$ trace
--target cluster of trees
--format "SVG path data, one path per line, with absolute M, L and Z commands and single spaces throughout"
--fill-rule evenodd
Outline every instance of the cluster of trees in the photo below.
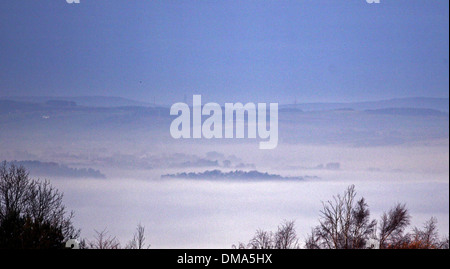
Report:
M 324 202 L 319 219 L 319 225 L 312 229 L 303 246 L 308 249 L 365 249 L 369 248 L 392 249 L 449 249 L 449 237 L 440 240 L 437 229 L 437 220 L 433 217 L 425 223 L 423 228 L 414 228 L 409 232 L 405 231 L 410 226 L 411 217 L 405 205 L 400 203 L 382 215 L 379 221 L 370 218 L 370 210 L 364 198 L 356 199 L 355 186 L 351 185 L 342 195 L 337 195 L 330 201 Z M 261 230 L 257 230 L 256 235 L 246 244 L 240 243 L 234 248 L 267 249 L 285 249 L 300 248 L 293 221 L 285 221 L 275 233 Z
M 313 229 L 304 243 L 304 247 L 310 249 L 362 249 L 366 248 L 399 249 L 449 249 L 449 237 L 440 240 L 437 229 L 437 220 L 432 218 L 424 224 L 423 228 L 414 228 L 409 232 L 405 232 L 410 224 L 411 217 L 405 205 L 399 203 L 382 215 L 379 221 L 371 219 L 369 208 L 364 198 L 356 199 L 355 186 L 351 185 L 342 195 L 335 196 L 332 200 L 323 203 L 323 208 L 320 213 L 319 224 Z M 67 212 L 62 200 L 64 196 L 47 181 L 39 181 L 31 179 L 25 168 L 3 162 L 0 166 L 0 249 L 15 248 L 39 249 L 64 248 L 66 242 L 70 239 L 76 239 L 80 237 L 80 230 L 75 228 L 72 221 L 74 216 L 73 212 Z M 275 232 L 257 230 L 255 236 L 247 243 L 239 243 L 233 248 L 268 249 L 294 249 L 302 247 L 296 232 L 294 221 L 284 221 Z M 81 239 L 80 248 L 87 249 L 117 249 L 122 247 L 116 237 L 110 236 L 105 230 L 97 233 L 93 240 Z M 132 238 L 124 248 L 131 249 L 142 249 L 151 247 L 145 243 L 145 227 L 139 224 Z
M 51 186 L 48 181 L 37 181 L 30 178 L 24 167 L 17 167 L 13 164 L 9 166 L 4 161 L 0 166 L 0 248 L 25 248 L 29 249 L 40 248 L 62 248 L 67 240 L 79 237 L 80 231 L 74 228 L 72 221 L 74 216 L 72 212 L 67 212 L 62 200 L 63 196 L 58 190 Z
M 295 229 L 295 225 L 294 221 L 284 221 L 278 228 L 276 232 L 265 231 L 260 229 L 256 231 L 255 236 L 246 244 L 241 242 L 237 245 L 233 245 L 232 248 L 247 249 L 299 249 L 300 247 L 299 240 Z
M 280 175 L 276 174 L 270 174 L 266 172 L 261 172 L 254 170 L 250 171 L 236 170 L 227 172 L 223 172 L 220 170 L 216 169 L 214 170 L 210 170 L 202 172 L 191 172 L 187 173 L 185 172 L 173 174 L 168 174 L 160 176 L 163 178 L 174 178 L 197 179 L 234 179 L 241 180 L 256 179 L 263 180 L 261 179 L 268 180 L 303 180 L 303 177 L 284 177 Z
M 47 181 L 40 181 L 31 179 L 26 169 L 22 166 L 18 166 L 4 162 L 0 164 L 0 249 L 58 249 L 65 248 L 66 242 L 70 239 L 78 239 L 80 236 L 80 230 L 75 228 L 73 224 L 74 213 L 67 211 L 63 203 L 63 194 L 56 189 Z M 91 249 L 114 249 L 121 248 L 120 242 L 115 237 L 109 236 L 106 230 L 97 233 L 93 240 L 82 239 L 80 243 L 80 248 Z M 129 249 L 138 249 L 147 248 L 150 246 L 145 244 L 145 227 L 139 224 L 136 229 L 134 236 L 125 247 Z
M 109 235 L 107 230 L 100 231 L 95 231 L 96 235 L 95 235 L 93 240 L 89 240 L 85 239 L 81 240 L 80 245 L 79 244 L 80 249 L 121 249 L 122 247 L 120 241 L 116 237 Z M 138 224 L 135 232 L 132 239 L 125 245 L 124 249 L 146 249 L 150 248 L 150 244 L 145 243 L 146 238 L 145 235 L 145 227 L 140 224 Z

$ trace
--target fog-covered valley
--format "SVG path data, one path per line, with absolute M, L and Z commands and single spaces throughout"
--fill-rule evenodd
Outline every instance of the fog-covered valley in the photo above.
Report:
M 64 193 L 66 206 L 76 213 L 75 224 L 82 229 L 82 237 L 92 238 L 94 231 L 106 228 L 125 244 L 131 237 L 136 223 L 145 225 L 149 243 L 155 248 L 227 247 L 250 238 L 258 228 L 273 230 L 284 219 L 295 220 L 299 235 L 304 237 L 317 222 L 322 201 L 328 200 L 351 184 L 355 184 L 358 194 L 366 198 L 375 218 L 398 202 L 406 203 L 413 217 L 413 225 L 419 226 L 431 216 L 437 217 L 441 235 L 448 235 L 449 217 L 449 129 L 448 99 L 408 99 L 378 102 L 332 105 L 304 104 L 280 106 L 278 148 L 271 150 L 260 150 L 256 139 L 172 139 L 168 128 L 174 117 L 169 115 L 169 108 L 116 99 L 112 101 L 92 99 L 65 100 L 0 100 L 0 160 L 27 165 L 33 177 L 47 178 Z M 227 174 L 250 175 L 257 177 L 227 180 Z M 220 176 L 220 180 L 204 177 L 212 172 Z M 182 176 L 189 173 L 194 176 L 187 179 Z

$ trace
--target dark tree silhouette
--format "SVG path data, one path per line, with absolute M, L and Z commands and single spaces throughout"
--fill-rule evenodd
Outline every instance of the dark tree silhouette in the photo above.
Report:
M 380 248 L 385 248 L 389 247 L 396 248 L 408 241 L 408 237 L 403 234 L 405 230 L 410 223 L 411 218 L 405 204 L 398 204 L 387 213 L 385 212 L 381 218 L 379 230 L 379 236 Z
M 63 248 L 66 241 L 79 236 L 79 230 L 75 229 L 72 223 L 73 216 L 73 212 L 67 213 L 62 200 L 64 195 L 52 187 L 48 181 L 39 181 L 30 179 L 29 174 L 23 166 L 17 167 L 13 165 L 8 166 L 4 161 L 0 166 L 0 248 Z
M 448 238 L 441 240 L 439 238 L 437 226 L 437 219 L 433 217 L 425 223 L 422 229 L 415 227 L 411 233 L 403 236 L 401 242 L 396 242 L 387 246 L 387 248 L 406 249 L 448 249 Z
M 411 218 L 405 204 L 398 204 L 382 216 L 378 226 L 376 220 L 371 220 L 369 208 L 364 198 L 356 199 L 355 185 L 350 185 L 342 195 L 334 196 L 332 201 L 323 202 L 323 208 L 320 212 L 319 225 L 312 229 L 305 242 L 305 249 L 371 249 L 375 248 L 394 249 L 449 249 L 449 237 L 439 239 L 437 227 L 437 219 L 433 217 L 425 223 L 422 229 L 416 227 L 409 233 L 404 232 L 409 225 Z M 255 236 L 246 244 L 240 243 L 231 247 L 242 249 L 285 249 L 300 248 L 293 221 L 284 221 L 275 233 L 257 229 Z
M 143 249 L 151 247 L 149 246 L 151 245 L 146 246 L 145 241 L 145 227 L 140 224 L 138 224 L 137 228 L 136 226 L 136 231 L 133 236 L 133 239 L 127 244 L 126 248 L 129 249 Z
M 274 247 L 274 242 L 273 233 L 271 232 L 266 231 L 262 230 L 257 230 L 256 234 L 255 235 L 250 241 L 248 245 L 250 249 L 273 249 Z
M 233 244 L 233 248 L 246 249 L 295 249 L 300 248 L 297 235 L 295 228 L 295 221 L 284 221 L 278 228 L 275 233 L 262 230 L 257 230 L 255 236 L 246 244 L 240 242 L 237 246 Z
M 277 232 L 275 233 L 274 240 L 274 245 L 275 249 L 295 249 L 299 248 L 298 240 L 297 235 L 295 229 L 295 225 L 294 221 L 284 221 L 278 228 Z
M 423 229 L 418 229 L 420 228 L 415 227 L 412 234 L 413 241 L 420 242 L 423 244 L 423 248 L 440 248 L 441 243 L 439 238 L 437 226 L 437 219 L 433 217 L 427 221 L 424 225 Z
M 356 193 L 354 184 L 345 191 L 344 196 L 338 195 L 333 197 L 333 201 L 327 201 L 323 206 L 319 220 L 320 224 L 313 230 L 306 242 L 306 247 L 312 249 L 355 249 L 364 248 L 367 242 L 373 235 L 376 228 L 376 220 L 370 220 L 370 213 L 368 206 L 363 198 L 355 202 Z
M 108 232 L 105 228 L 104 230 L 100 232 L 96 230 L 94 230 L 96 234 L 93 241 L 88 241 L 82 240 L 82 247 L 80 248 L 87 249 L 120 249 L 120 243 L 116 237 L 114 236 L 108 235 Z

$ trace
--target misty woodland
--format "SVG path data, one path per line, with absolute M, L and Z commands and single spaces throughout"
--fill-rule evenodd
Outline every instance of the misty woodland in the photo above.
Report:
M 440 238 L 437 229 L 437 219 L 432 217 L 420 228 L 409 228 L 411 217 L 406 206 L 402 204 L 397 204 L 383 214 L 380 220 L 371 219 L 369 207 L 364 198 L 357 198 L 355 186 L 351 185 L 344 192 L 323 203 L 323 208 L 319 214 L 319 224 L 313 228 L 306 241 L 302 242 L 297 234 L 294 221 L 283 221 L 276 231 L 266 231 L 258 229 L 253 237 L 246 243 L 241 242 L 231 247 L 242 249 L 297 249 L 301 248 L 316 249 L 449 249 L 449 237 Z M 29 175 L 26 169 L 22 166 L 9 165 L 4 161 L 0 167 L 0 249 L 57 249 L 66 247 L 66 242 L 71 239 L 79 239 L 81 249 L 139 249 L 150 248 L 150 244 L 145 241 L 145 228 L 142 224 L 137 225 L 133 238 L 124 245 L 106 230 L 96 231 L 96 237 L 87 239 L 80 237 L 80 230 L 73 225 L 74 213 L 67 210 L 63 202 L 63 195 L 47 181 L 33 180 Z
M 0 0 L 0 249 L 227 249 L 231 252 L 279 252 L 275 251 L 238 251 L 242 249 L 449 249 L 450 193 L 449 1 L 403 0 L 219 0 L 99 1 L 77 0 Z M 185 254 L 180 263 L 190 263 Z

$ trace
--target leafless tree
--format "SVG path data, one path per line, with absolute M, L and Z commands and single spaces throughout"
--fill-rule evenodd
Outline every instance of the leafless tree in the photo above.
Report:
M 277 232 L 275 233 L 274 240 L 274 247 L 277 249 L 290 249 L 299 248 L 299 245 L 296 231 L 295 230 L 295 225 L 294 221 L 284 221 L 278 228 Z
M 145 241 L 145 227 L 140 224 L 139 223 L 133 236 L 133 239 L 127 244 L 126 248 L 129 249 L 143 249 L 151 247 L 149 246 L 151 245 L 146 246 Z
M 89 249 L 89 244 L 86 239 L 82 238 L 84 239 L 81 239 L 79 245 L 79 249 Z
M 377 221 L 370 218 L 370 210 L 364 198 L 356 199 L 355 185 L 350 185 L 342 195 L 334 196 L 332 201 L 323 202 L 323 208 L 320 212 L 319 225 L 312 229 L 305 242 L 305 248 L 310 249 L 341 249 L 386 248 L 411 249 L 449 249 L 449 237 L 439 240 L 437 225 L 437 219 L 433 217 L 425 223 L 423 229 L 415 228 L 409 233 L 404 232 L 409 225 L 411 218 L 405 204 L 398 204 L 383 214 L 377 227 Z M 298 240 L 293 221 L 284 221 L 275 233 L 262 230 L 258 230 L 248 244 L 240 243 L 232 248 L 244 249 L 248 248 L 257 249 L 286 249 L 299 248 Z
M 79 230 L 76 230 L 72 224 L 73 212 L 67 213 L 63 201 L 63 194 L 50 185 L 49 181 L 40 181 L 31 179 L 25 168 L 21 166 L 17 168 L 14 164 L 9 166 L 4 161 L 0 166 L 0 247 L 17 248 L 62 248 L 66 240 L 79 237 Z
M 430 220 L 426 221 L 422 229 L 415 227 L 411 233 L 402 234 L 399 236 L 394 236 L 389 242 L 384 244 L 382 247 L 386 248 L 395 249 L 443 249 L 448 248 L 448 241 L 442 240 L 444 241 L 439 240 L 437 225 L 437 219 L 433 217 Z
M 88 241 L 87 244 L 87 248 L 92 249 L 119 249 L 120 247 L 120 243 L 115 237 L 108 235 L 108 231 L 106 229 L 100 232 L 96 230 L 94 230 L 96 234 L 93 241 Z
M 288 249 L 299 248 L 298 237 L 295 229 L 295 225 L 294 221 L 284 221 L 278 228 L 275 233 L 268 231 L 260 230 L 262 229 L 257 230 L 255 236 L 250 240 L 248 244 L 240 243 L 237 246 L 233 244 L 233 248 L 246 249 Z
M 22 167 L 17 167 L 14 165 L 8 166 L 4 161 L 0 167 L 0 218 L 3 219 L 12 214 L 20 213 L 24 213 L 29 203 L 30 197 L 30 191 L 32 188 L 33 182 L 29 179 L 29 175 L 27 171 Z
M 437 227 L 437 218 L 433 217 L 425 223 L 423 229 L 420 229 L 416 227 L 413 229 L 412 236 L 412 240 L 416 242 L 420 242 L 424 249 L 425 248 L 439 248 L 441 243 L 439 237 Z
M 307 238 L 305 244 L 305 248 L 308 249 L 320 249 L 323 247 L 323 243 L 320 237 L 320 236 L 317 235 L 317 228 L 313 228 L 310 235 Z
M 255 235 L 250 241 L 248 245 L 248 248 L 255 249 L 273 249 L 274 247 L 274 243 L 273 234 L 274 233 L 258 229 L 260 230 L 257 230 Z
M 28 216 L 42 223 L 49 223 L 51 226 L 60 228 L 64 236 L 64 242 L 68 240 L 79 236 L 79 230 L 76 230 L 72 224 L 72 220 L 74 216 L 74 212 L 72 211 L 66 214 L 66 209 L 63 203 L 63 194 L 56 189 L 46 180 L 42 182 L 36 181 L 32 183 L 33 187 L 30 191 L 29 205 L 26 211 Z
M 252 247 L 248 247 L 245 243 L 239 242 L 237 245 L 233 244 L 232 247 L 232 249 L 245 249 L 250 248 Z
M 446 237 L 442 240 L 441 241 L 439 245 L 439 248 L 442 249 L 448 249 L 450 248 L 449 243 L 449 236 Z
M 343 196 L 340 195 L 334 196 L 332 201 L 323 202 L 323 208 L 320 213 L 319 225 L 314 229 L 306 242 L 306 248 L 312 248 L 341 249 L 347 249 L 364 248 L 367 241 L 373 235 L 376 228 L 376 220 L 370 220 L 370 212 L 364 198 L 355 202 L 356 192 L 353 184 L 345 191 Z
M 409 224 L 411 218 L 405 204 L 398 204 L 387 213 L 384 213 L 381 218 L 379 230 L 379 236 L 380 248 L 395 247 L 403 244 L 409 239 L 404 235 L 404 231 Z

